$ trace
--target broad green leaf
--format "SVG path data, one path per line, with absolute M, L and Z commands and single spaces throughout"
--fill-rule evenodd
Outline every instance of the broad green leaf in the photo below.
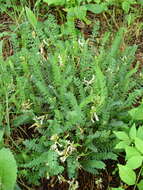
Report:
M 141 139 L 143 139 L 143 126 L 139 126 L 138 130 L 137 131 L 137 137 Z
M 128 146 L 125 148 L 126 154 L 126 160 L 127 160 L 134 156 L 141 156 L 140 152 L 138 152 L 138 150 L 134 147 Z
M 118 143 L 115 147 L 115 149 L 125 149 L 130 143 L 130 141 L 122 141 Z
M 0 151 L 0 183 L 2 186 L 3 187 L 2 190 L 13 190 L 16 182 L 17 174 L 17 167 L 16 162 L 13 155 L 10 150 L 6 148 L 2 148 Z
M 143 120 L 143 105 L 140 105 L 139 107 L 131 109 L 129 112 L 129 113 L 134 120 Z
M 142 165 L 143 157 L 141 156 L 134 156 L 130 158 L 127 162 L 127 166 L 132 169 L 136 169 L 140 167 Z
M 123 10 L 127 13 L 128 13 L 130 8 L 130 4 L 128 0 L 127 0 L 123 2 L 122 5 Z
M 125 166 L 118 164 L 119 170 L 119 174 L 122 181 L 129 185 L 134 185 L 136 181 L 136 175 L 134 171 L 127 166 Z
M 131 128 L 129 132 L 129 135 L 131 139 L 135 139 L 137 131 L 136 128 L 135 123 Z
M 110 49 L 110 51 L 107 57 L 109 59 L 112 61 L 112 59 L 110 58 L 114 57 L 114 59 L 117 55 L 119 51 L 119 50 L 118 46 L 119 48 L 121 44 L 123 39 L 123 35 L 126 30 L 124 27 L 121 27 L 118 31 L 116 35 L 114 40 L 113 41 L 112 45 Z M 122 105 L 122 102 L 121 103 Z
M 54 6 L 60 5 L 64 5 L 65 4 L 65 0 L 42 0 L 46 3 L 48 3 L 48 5 L 56 5 Z
M 27 17 L 29 22 L 34 28 L 35 29 L 37 25 L 37 19 L 33 12 L 27 7 L 25 8 Z
M 139 190 L 143 190 L 143 180 L 139 180 L 141 181 L 137 184 L 137 186 Z
M 119 187 L 117 188 L 113 188 L 110 190 L 125 190 L 123 188 Z
M 102 13 L 102 12 L 107 10 L 108 9 L 106 4 L 102 3 L 100 4 L 87 4 L 84 6 L 88 9 L 87 10 L 92 12 L 96 14 Z
M 135 140 L 135 146 L 143 155 L 143 140 L 140 139 L 136 137 Z
M 118 132 L 114 132 L 114 133 L 118 139 L 125 141 L 130 139 L 129 138 L 127 134 L 124 132 L 120 131 Z

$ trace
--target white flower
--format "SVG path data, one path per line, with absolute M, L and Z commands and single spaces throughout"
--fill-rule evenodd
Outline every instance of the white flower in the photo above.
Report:
M 50 176 L 48 172 L 47 172 L 46 176 L 47 174 L 47 179 L 50 179 Z
M 68 156 L 63 156 L 61 157 L 60 158 L 61 162 L 64 163 L 66 161 L 67 157 Z
M 55 144 L 51 145 L 51 150 L 57 150 L 57 146 L 58 145 Z
M 50 139 L 51 141 L 55 141 L 55 143 L 58 139 L 59 138 L 57 134 L 53 134 L 55 135 L 52 135 Z
M 58 55 L 60 66 L 63 66 L 64 65 L 63 62 L 61 55 L 59 53 L 59 57 Z
M 96 113 L 94 113 L 95 120 L 98 121 L 99 121 L 99 119 Z
M 83 39 L 78 39 L 78 42 L 81 47 L 83 47 L 85 42 L 84 41 Z

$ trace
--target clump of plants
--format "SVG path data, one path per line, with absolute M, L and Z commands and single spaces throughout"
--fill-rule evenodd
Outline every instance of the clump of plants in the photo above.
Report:
M 139 178 L 141 178 L 143 174 L 142 172 L 143 164 L 142 166 L 143 160 L 143 155 L 142 157 L 143 151 L 142 152 L 143 144 L 143 128 L 141 125 L 137 124 L 137 127 L 134 122 L 131 127 L 123 130 L 122 131 L 114 132 L 117 137 L 119 140 L 115 148 L 117 149 L 124 150 L 126 154 L 125 158 L 126 162 L 126 165 L 118 164 L 119 172 L 120 177 L 123 182 L 129 186 L 134 186 L 133 190 L 134 189 L 139 188 L 137 189 L 141 190 L 143 186 L 143 180 Z M 132 122 L 138 121 L 142 121 L 143 119 L 143 114 L 142 116 L 143 111 L 143 107 L 142 103 L 139 107 L 131 109 L 129 112 L 129 113 L 132 117 Z
M 0 84 L 1 88 L 0 95 L 1 107 L 0 125 L 3 131 L 7 147 L 11 148 L 14 153 L 18 168 L 18 179 L 24 179 L 28 185 L 36 186 L 40 185 L 40 180 L 44 178 L 50 179 L 50 177 L 56 176 L 62 180 L 65 173 L 68 175 L 68 182 L 74 186 L 78 187 L 76 180 L 78 173 L 81 169 L 96 175 L 106 168 L 105 160 L 117 160 L 118 151 L 113 147 L 127 149 L 137 149 L 138 154 L 136 158 L 129 157 L 127 152 L 127 166 L 119 165 L 119 173 L 122 180 L 129 185 L 137 185 L 134 169 L 139 168 L 142 164 L 142 152 L 139 153 L 142 141 L 136 135 L 141 128 L 137 129 L 134 124 L 130 129 L 131 124 L 133 123 L 135 110 L 134 105 L 140 105 L 143 93 L 142 84 L 142 75 L 139 75 L 139 64 L 133 65 L 137 46 L 128 46 L 123 50 L 120 48 L 123 43 L 123 37 L 126 32 L 124 27 L 120 28 L 116 34 L 112 43 L 110 41 L 112 36 L 109 32 L 105 32 L 97 46 L 96 45 L 97 35 L 86 40 L 80 32 L 74 32 L 70 29 L 66 34 L 66 29 L 58 25 L 54 16 L 50 14 L 46 20 L 39 22 L 32 10 L 26 7 L 20 15 L 24 15 L 24 22 L 17 26 L 14 31 L 8 33 L 13 53 L 10 57 L 4 58 L 3 53 L 4 40 L 1 41 L 0 48 L 0 75 L 1 79 Z M 72 22 L 67 23 L 71 26 L 75 18 L 82 19 L 86 22 L 86 12 L 81 9 L 81 13 L 76 18 L 70 10 L 75 10 L 74 15 L 78 14 L 75 7 L 92 7 L 89 1 L 72 2 L 73 4 L 57 1 L 45 1 L 50 5 L 58 5 L 65 6 L 68 11 L 67 22 L 72 18 Z M 12 161 L 13 178 L 8 187 L 2 185 L 8 182 L 0 176 L 0 184 L 3 190 L 13 189 L 15 184 L 17 170 L 15 161 L 12 153 L 6 148 L 2 148 L 0 154 L 4 155 L 7 154 Z M 124 177 L 124 171 L 130 172 L 133 179 Z M 126 168 L 133 163 L 137 158 L 138 164 L 131 168 Z M 7 167 L 5 160 L 2 156 L 0 161 Z M 106 5 L 106 2 L 95 1 L 100 5 Z M 122 140 L 118 145 L 116 137 Z

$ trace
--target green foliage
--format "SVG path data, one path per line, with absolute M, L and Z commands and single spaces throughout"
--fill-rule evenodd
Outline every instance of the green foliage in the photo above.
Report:
M 48 177 L 61 174 L 66 167 L 70 178 L 75 178 L 80 167 L 92 173 L 97 174 L 99 170 L 105 168 L 104 160 L 111 159 L 116 159 L 116 155 L 113 150 L 115 144 L 115 140 L 111 132 L 118 127 L 123 127 L 117 124 L 121 122 L 121 115 L 126 113 L 143 93 L 141 86 L 136 81 L 136 77 L 137 67 L 131 70 L 131 66 L 137 46 L 129 47 L 123 53 L 119 50 L 124 29 L 120 29 L 116 36 L 110 49 L 106 50 L 101 44 L 98 52 L 89 46 L 88 41 L 84 40 L 81 36 L 76 36 L 71 34 L 71 39 L 66 40 L 60 39 L 67 37 L 59 30 L 59 26 L 55 22 L 53 16 L 49 16 L 49 19 L 43 22 L 42 24 L 38 23 L 36 29 L 33 34 L 31 26 L 27 23 L 19 27 L 18 34 L 20 39 L 17 44 L 17 36 L 12 36 L 11 41 L 13 45 L 15 53 L 13 56 L 8 58 L 7 62 L 21 62 L 22 64 L 14 66 L 16 70 L 17 66 L 20 72 L 15 75 L 20 75 L 22 80 L 27 81 L 22 87 L 21 95 L 23 104 L 29 100 L 30 108 L 26 108 L 21 111 L 19 116 L 15 116 L 13 123 L 16 127 L 27 123 L 30 119 L 38 134 L 33 139 L 24 141 L 25 148 L 22 154 L 23 159 L 19 161 L 20 166 L 25 169 L 20 171 L 20 176 L 25 176 L 30 184 L 38 184 L 40 179 L 46 176 Z M 120 134 L 122 139 L 128 140 L 125 134 Z M 130 121 L 122 119 L 122 124 L 124 125 Z M 31 179 L 29 176 L 33 176 Z
M 13 155 L 10 150 L 6 148 L 2 148 L 0 151 L 0 189 L 3 190 L 13 190 L 16 182 L 17 174 L 17 167 L 16 162 L 13 156 Z
M 124 165 L 118 164 L 119 172 L 120 177 L 122 181 L 129 185 L 134 185 L 135 187 L 133 188 L 136 188 L 137 185 L 139 189 L 141 189 L 142 179 L 139 183 L 139 180 L 141 173 L 143 165 L 142 166 L 143 160 L 143 153 L 142 149 L 143 145 L 143 138 L 140 137 L 142 136 L 138 136 L 140 130 L 141 132 L 142 128 L 143 127 L 139 126 L 138 130 L 134 124 L 130 129 L 128 133 L 124 132 L 117 132 L 115 133 L 118 139 L 121 140 L 116 146 L 116 148 L 121 148 L 125 150 L 126 154 L 126 165 Z M 140 168 L 140 170 L 137 176 L 134 170 L 138 168 Z M 124 141 L 127 141 L 127 139 L 129 143 L 128 144 Z M 128 139 L 123 137 L 126 136 L 128 137 Z M 121 133 L 125 134 L 121 136 Z M 121 143 L 122 141 L 122 145 L 121 147 Z
M 66 13 L 67 11 L 67 18 L 71 20 L 76 19 L 76 18 L 81 19 L 87 23 L 90 23 L 86 16 L 87 11 L 89 11 L 93 13 L 98 14 L 105 12 L 111 12 L 110 7 L 114 6 L 115 8 L 118 7 L 122 10 L 127 14 L 131 11 L 129 10 L 136 10 L 136 6 L 135 8 L 134 5 L 142 6 L 143 4 L 141 0 L 102 0 L 104 1 L 98 0 L 69 0 L 71 1 L 67 0 L 40 0 L 34 1 L 34 3 L 27 0 L 19 0 L 21 1 L 15 0 L 1 0 L 1 3 L 0 8 L 1 12 L 6 12 L 13 20 L 13 15 L 16 20 L 16 14 L 21 14 L 22 12 L 23 7 L 27 6 L 28 7 L 32 7 L 32 5 L 37 12 L 40 12 L 40 10 L 43 6 L 43 2 L 47 4 L 47 7 L 57 7 L 60 11 L 61 13 L 59 14 L 62 14 L 61 10 L 63 9 Z M 12 14 L 9 10 L 11 7 L 14 11 Z M 78 9 L 78 13 L 77 11 Z
M 37 20 L 34 14 L 30 9 L 26 7 L 25 10 L 26 8 L 26 13 L 28 20 L 33 27 L 35 30 L 37 25 Z
M 136 174 L 135 173 L 130 167 L 126 166 L 125 166 L 118 164 L 119 172 L 119 174 L 122 180 L 129 185 L 134 185 L 136 181 Z
M 141 190 L 143 186 L 143 180 L 139 180 L 141 181 L 137 184 L 138 189 Z
M 0 84 L 1 88 L 0 95 L 0 109 L 1 113 L 0 118 L 0 124 L 4 130 L 0 135 L 6 134 L 8 137 L 13 134 L 20 134 L 20 136 L 14 143 L 18 143 L 21 151 L 16 150 L 18 153 L 16 157 L 19 168 L 19 177 L 23 177 L 31 185 L 39 185 L 41 179 L 57 175 L 61 175 L 66 171 L 68 174 L 68 178 L 77 178 L 79 167 L 91 173 L 96 174 L 106 167 L 104 161 L 110 159 L 116 160 L 117 156 L 114 147 L 117 141 L 112 131 L 116 130 L 115 134 L 120 141 L 115 147 L 125 149 L 127 156 L 127 166 L 119 165 L 120 175 L 123 181 L 129 184 L 134 184 L 136 177 L 133 169 L 139 168 L 142 163 L 142 143 L 143 131 L 141 127 L 136 130 L 135 124 L 128 133 L 126 132 L 131 119 L 142 121 L 142 113 L 141 106 L 134 109 L 134 104 L 139 103 L 143 94 L 142 83 L 142 76 L 138 76 L 138 64 L 133 69 L 132 65 L 137 47 L 136 45 L 127 47 L 124 51 L 120 50 L 125 29 L 121 28 L 117 33 L 111 45 L 110 42 L 111 36 L 106 32 L 97 47 L 90 45 L 90 40 L 96 40 L 99 24 L 95 30 L 95 35 L 87 40 L 84 39 L 81 33 L 77 32 L 74 27 L 74 20 L 78 19 L 82 20 L 88 24 L 89 22 L 86 16 L 88 10 L 96 14 L 108 11 L 109 5 L 121 5 L 127 14 L 131 7 L 131 3 L 125 4 L 125 1 L 102 1 L 98 0 L 92 1 L 88 0 L 72 1 L 52 1 L 44 0 L 50 6 L 57 6 L 58 11 L 64 8 L 67 13 L 67 21 L 64 26 L 59 26 L 53 15 L 49 14 L 47 19 L 39 23 L 34 10 L 29 9 L 25 0 L 23 3 L 24 7 L 19 18 L 24 17 L 25 21 L 16 26 L 14 32 L 9 32 L 9 39 L 13 52 L 12 56 L 6 58 L 2 58 L 3 46 L 1 42 L 0 67 Z M 125 176 L 125 172 L 129 173 L 129 177 Z M 21 131 L 24 131 L 24 135 L 21 135 Z M 3 144 L 0 137 L 0 145 Z M 17 2 L 13 0 L 13 5 Z M 142 184 L 141 181 L 138 186 Z
M 0 99 L 2 107 L 1 108 L 0 125 L 3 126 L 3 122 L 5 119 L 5 133 L 8 135 L 10 135 L 11 130 L 10 129 L 10 117 L 15 115 L 17 114 L 21 114 L 27 112 L 27 108 L 29 111 L 29 105 L 28 100 L 29 94 L 30 89 L 27 84 L 28 80 L 29 79 L 21 75 L 21 68 L 19 67 L 15 68 L 15 65 L 12 60 L 7 60 L 5 61 L 1 59 L 0 62 L 0 69 L 1 69 L 0 73 L 0 77 L 2 77 L 2 79 L 0 82 L 1 89 L 2 89 L 0 93 Z M 23 64 L 25 60 L 22 60 Z
M 135 108 L 133 108 L 133 109 L 129 111 L 129 113 L 134 120 L 143 120 L 143 105 L 142 103 L 139 107 Z
M 118 0 L 120 1 L 114 0 L 103 0 L 105 1 L 97 0 L 78 0 L 80 1 L 75 0 L 71 1 L 61 0 L 45 0 L 43 1 L 49 5 L 47 6 L 60 6 L 64 7 L 68 14 L 67 13 L 67 18 L 71 20 L 71 19 L 75 19 L 77 18 L 83 20 L 88 23 L 88 19 L 87 21 L 86 16 L 87 11 L 91 11 L 92 13 L 99 14 L 103 12 L 109 12 L 110 10 L 108 9 L 109 7 L 114 5 L 115 6 L 119 6 L 125 13 L 129 13 L 130 9 L 132 9 L 134 4 L 135 5 L 138 4 L 138 5 L 142 5 L 142 3 L 141 1 L 133 0 Z

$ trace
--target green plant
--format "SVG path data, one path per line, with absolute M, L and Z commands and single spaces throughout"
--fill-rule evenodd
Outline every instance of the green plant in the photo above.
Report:
M 48 6 L 61 6 L 65 8 L 63 9 L 67 14 L 66 19 L 67 17 L 67 21 L 65 26 L 66 28 L 66 30 L 73 30 L 71 31 L 75 32 L 74 21 L 77 19 L 79 19 L 83 21 L 87 24 L 89 24 L 91 23 L 90 20 L 88 20 L 86 16 L 88 10 L 96 14 L 98 14 L 102 12 L 107 10 L 108 9 L 107 7 L 108 3 L 103 3 L 101 1 L 93 0 L 95 1 L 78 0 L 80 1 L 75 0 L 71 1 L 59 0 L 50 1 L 52 0 L 44 0 L 44 2 L 48 3 Z M 59 11 L 60 13 L 60 10 Z
M 124 165 L 118 164 L 119 172 L 119 173 L 121 180 L 130 186 L 130 185 L 134 185 L 134 189 L 136 189 L 137 186 L 139 190 L 143 189 L 142 188 L 143 180 L 140 180 L 141 175 L 142 177 L 143 161 L 143 149 L 142 151 L 143 143 L 143 128 L 142 126 L 136 127 L 134 123 L 128 132 L 123 131 L 115 132 L 114 132 L 116 136 L 120 141 L 116 146 L 116 149 L 121 149 L 125 150 L 126 154 L 125 161 L 126 159 L 126 164 Z M 142 114 L 143 112 L 142 104 L 140 106 L 129 111 L 130 114 L 134 120 L 143 120 Z M 136 168 L 140 168 L 140 171 L 139 169 L 137 175 L 134 170 L 138 169 Z
M 133 120 L 138 121 L 143 121 L 143 103 L 141 103 L 141 105 L 137 107 L 130 110 L 129 113 L 131 116 Z
M 49 6 L 60 6 L 64 7 L 67 13 L 67 18 L 71 20 L 71 19 L 75 19 L 77 18 L 88 22 L 87 18 L 86 20 L 86 15 L 87 11 L 90 11 L 96 14 L 103 13 L 101 12 L 106 12 L 108 9 L 108 7 L 112 6 L 112 5 L 121 7 L 125 12 L 126 13 L 130 12 L 129 11 L 132 7 L 132 5 L 136 5 L 137 4 L 142 5 L 142 3 L 141 1 L 133 0 L 132 1 L 128 0 L 118 0 L 120 1 L 112 0 L 103 0 L 105 1 L 97 0 L 78 0 L 80 1 L 75 0 L 71 1 L 61 0 L 44 0 L 44 2 L 48 3 Z
M 4 131 L 0 130 L 0 190 L 13 190 L 16 182 L 17 174 L 17 165 L 13 155 L 9 149 L 7 148 L 3 148 L 3 132 Z
M 0 189 L 3 190 L 13 190 L 16 182 L 17 174 L 17 167 L 16 162 L 13 156 L 13 155 L 9 149 L 3 148 L 0 151 Z
M 56 7 L 57 13 L 58 11 L 59 16 L 62 21 L 64 30 L 66 34 L 68 34 L 72 32 L 73 34 L 77 32 L 75 29 L 75 20 L 80 20 L 89 26 L 91 25 L 92 21 L 93 20 L 88 17 L 89 13 L 90 12 L 94 14 L 101 14 L 106 20 L 108 24 L 111 28 L 112 30 L 112 26 L 110 24 L 110 20 L 114 23 L 117 29 L 119 29 L 119 25 L 117 21 L 116 22 L 116 17 L 123 17 L 121 16 L 126 17 L 127 24 L 129 27 L 129 24 L 132 31 L 135 27 L 132 28 L 133 23 L 136 24 L 135 19 L 140 18 L 141 16 L 140 12 L 142 11 L 142 3 L 141 1 L 133 0 L 118 0 L 120 1 L 114 0 L 103 0 L 105 1 L 97 0 L 78 0 L 80 1 L 74 0 L 70 1 L 66 0 L 53 0 L 55 1 L 48 0 L 44 0 L 45 3 L 47 3 L 49 9 L 53 7 Z M 136 29 L 137 27 L 136 32 L 142 31 L 141 30 L 142 24 L 140 23 L 141 24 L 137 24 Z M 137 10 L 139 9 L 135 6 L 137 5 L 139 7 L 140 11 Z M 118 15 L 115 14 L 119 14 L 120 11 L 120 16 Z M 108 15 L 110 15 L 110 18 L 108 18 Z
M 55 22 L 53 16 L 49 16 L 49 19 L 42 23 L 38 23 L 33 32 L 33 28 L 27 23 L 23 24 L 18 31 L 19 41 L 16 40 L 17 36 L 13 34 L 11 39 L 14 49 L 15 54 L 6 61 L 14 63 L 16 61 L 24 64 L 14 65 L 15 69 L 18 67 L 19 72 L 15 74 L 27 81 L 21 90 L 24 95 L 23 103 L 29 101 L 31 104 L 30 109 L 32 113 L 30 117 L 31 121 L 31 128 L 35 128 L 37 135 L 33 135 L 30 140 L 25 140 L 24 145 L 25 147 L 19 157 L 17 157 L 20 170 L 18 175 L 26 177 L 29 183 L 38 185 L 41 178 L 56 175 L 60 175 L 67 170 L 69 178 L 76 178 L 78 171 L 81 167 L 86 171 L 97 174 L 99 170 L 105 168 L 104 160 L 117 158 L 113 148 L 116 142 L 111 132 L 117 128 L 122 128 L 122 124 L 126 125 L 130 121 L 126 119 L 127 112 L 143 93 L 140 82 L 136 81 L 136 74 L 138 67 L 131 69 L 132 62 L 134 59 L 134 54 L 137 46 L 129 47 L 123 52 L 119 51 L 124 28 L 118 32 L 110 50 L 105 49 L 108 38 L 106 33 L 101 43 L 100 47 L 98 51 L 88 45 L 88 41 L 84 40 L 81 36 L 71 36 L 67 41 L 63 40 L 65 36 L 60 30 L 58 25 Z M 14 120 L 10 121 L 16 128 L 27 123 L 27 115 L 28 111 L 27 109 L 14 116 Z
M 77 34 L 74 27 L 66 33 L 66 27 L 65 30 L 57 24 L 53 15 L 48 15 L 48 19 L 44 20 L 42 23 L 38 22 L 36 14 L 30 8 L 26 7 L 23 11 L 24 22 L 17 26 L 14 32 L 9 32 L 9 40 L 12 47 L 13 55 L 4 59 L 2 58 L 3 45 L 1 42 L 0 76 L 2 79 L 0 83 L 1 88 L 0 95 L 1 106 L 0 107 L 1 114 L 0 119 L 1 124 L 5 130 L 4 132 L 16 148 L 17 153 L 16 157 L 19 168 L 19 178 L 23 177 L 29 184 L 38 185 L 41 179 L 46 177 L 49 178 L 54 175 L 60 176 L 66 171 L 73 184 L 77 187 L 73 179 L 77 177 L 78 171 L 81 168 L 96 175 L 101 169 L 105 169 L 105 165 L 104 160 L 118 158 L 113 148 L 116 142 L 112 132 L 114 130 L 127 128 L 131 116 L 128 112 L 138 101 L 143 94 L 142 85 L 142 78 L 138 74 L 138 64 L 134 68 L 132 64 L 137 47 L 136 45 L 127 47 L 124 51 L 120 51 L 120 47 L 122 43 L 122 37 L 125 31 L 123 28 L 119 30 L 111 46 L 110 43 L 110 34 L 106 33 L 101 40 L 98 47 L 90 46 L 90 39 L 86 40 L 80 35 Z M 57 4 L 61 1 L 46 1 L 50 4 L 64 6 L 67 13 L 67 23 L 72 27 L 76 18 L 83 20 L 88 23 L 86 19 L 86 14 L 87 10 L 97 13 L 102 12 L 99 8 L 107 8 L 107 4 L 96 0 L 96 5 L 92 4 L 91 1 L 70 1 L 66 4 Z M 98 23 L 95 29 L 95 39 L 99 28 Z M 13 134 L 15 139 L 10 139 Z

